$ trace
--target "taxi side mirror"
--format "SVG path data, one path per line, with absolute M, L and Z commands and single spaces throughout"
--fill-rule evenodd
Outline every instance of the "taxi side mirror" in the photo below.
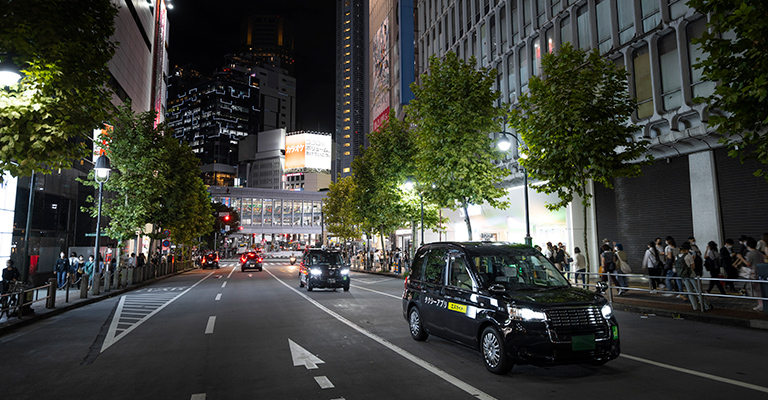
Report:
M 596 292 L 601 294 L 605 293 L 608 287 L 608 286 L 605 282 L 601 281 L 598 281 L 596 284 Z

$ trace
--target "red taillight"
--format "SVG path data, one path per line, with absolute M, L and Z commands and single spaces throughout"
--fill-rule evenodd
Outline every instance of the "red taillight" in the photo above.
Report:
M 243 256 L 245 255 L 241 256 L 241 262 L 245 262 L 246 260 L 245 256 Z
M 263 259 L 262 258 L 258 258 L 258 262 L 261 263 Z
M 217 256 L 215 261 L 218 262 L 219 261 L 219 257 Z
M 201 261 L 203 263 L 207 262 L 206 261 L 206 259 L 204 256 Z
M 404 289 L 407 289 L 408 284 L 409 280 L 409 277 L 406 277 L 404 281 Z

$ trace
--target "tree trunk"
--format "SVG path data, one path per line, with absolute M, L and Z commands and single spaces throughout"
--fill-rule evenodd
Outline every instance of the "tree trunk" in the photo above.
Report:
M 468 213 L 468 204 L 465 200 L 462 204 L 463 212 L 464 210 L 465 221 L 467 229 L 468 235 L 468 240 L 471 241 L 473 240 L 473 236 L 471 224 L 470 219 L 470 217 Z
M 382 250 L 382 258 L 381 256 L 382 264 L 382 271 L 384 268 L 384 266 L 388 266 L 386 254 L 385 240 L 385 236 L 383 230 L 383 226 L 380 230 L 380 234 L 382 241 L 382 246 L 381 244 Z
M 588 244 L 587 237 L 588 239 L 587 230 L 587 206 L 583 204 L 583 220 L 584 226 L 583 235 L 585 251 L 586 265 L 586 271 L 588 272 L 590 271 L 589 266 L 589 249 L 590 245 Z

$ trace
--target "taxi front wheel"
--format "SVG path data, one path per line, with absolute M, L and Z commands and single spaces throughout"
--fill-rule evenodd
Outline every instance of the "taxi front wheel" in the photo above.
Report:
M 409 313 L 409 326 L 411 335 L 414 340 L 419 341 L 423 341 L 427 339 L 428 335 L 424 330 L 420 313 L 417 307 L 412 307 Z
M 484 328 L 481 338 L 480 348 L 486 368 L 492 373 L 501 375 L 509 372 L 513 366 L 506 352 L 506 345 L 498 330 L 492 326 Z

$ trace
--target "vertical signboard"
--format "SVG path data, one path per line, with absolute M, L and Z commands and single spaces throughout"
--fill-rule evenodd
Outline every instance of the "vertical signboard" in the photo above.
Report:
M 372 41 L 372 73 L 373 77 L 372 88 L 371 111 L 372 121 L 372 130 L 375 131 L 387 120 L 390 106 L 390 76 L 389 53 L 389 20 L 387 16 L 382 23 Z
M 17 186 L 17 179 L 7 172 L 3 172 L 2 182 L 0 182 L 0 264 L 1 268 L 5 268 L 5 261 L 10 258 L 12 246 L 12 239 L 14 224 L 15 207 Z
M 399 56 L 401 76 L 399 81 L 400 83 L 400 104 L 404 105 L 409 103 L 414 97 L 409 85 L 415 81 L 415 55 L 414 32 L 414 13 L 413 0 L 400 0 L 399 5 L 399 45 L 400 47 Z

